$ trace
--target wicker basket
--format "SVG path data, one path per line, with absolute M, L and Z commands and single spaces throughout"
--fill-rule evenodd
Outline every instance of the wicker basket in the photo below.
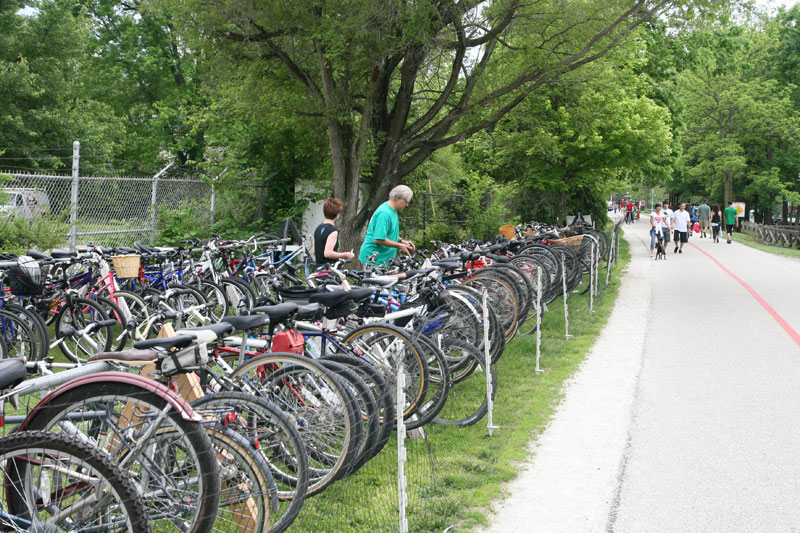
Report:
M 504 236 L 506 240 L 513 240 L 516 236 L 516 230 L 515 226 L 511 225 L 504 225 L 499 228 L 500 234 Z
M 580 256 L 583 238 L 583 235 L 578 235 L 576 236 L 568 237 L 561 239 L 554 239 L 550 240 L 551 243 L 556 244 L 565 245 L 572 249 L 572 251 Z
M 128 255 L 119 255 L 111 257 L 114 269 L 118 278 L 134 278 L 138 276 L 141 262 L 141 255 L 130 254 Z

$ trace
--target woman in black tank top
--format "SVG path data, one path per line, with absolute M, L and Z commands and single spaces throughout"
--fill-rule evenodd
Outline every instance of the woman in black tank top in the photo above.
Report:
M 335 222 L 343 210 L 343 203 L 337 198 L 328 198 L 323 205 L 323 211 L 325 218 L 324 222 L 315 229 L 313 236 L 313 254 L 317 265 L 321 265 L 333 263 L 339 260 L 352 260 L 355 255 L 351 252 L 338 252 L 338 235 L 339 229 L 335 226 Z

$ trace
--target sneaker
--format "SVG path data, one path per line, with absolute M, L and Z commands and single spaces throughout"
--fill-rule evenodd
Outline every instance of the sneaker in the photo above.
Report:
M 679 250 L 679 254 L 682 254 L 682 250 L 683 249 Z
M 728 239 L 727 242 L 729 244 L 731 244 L 732 240 L 731 242 L 731 239 Z
M 674 253 L 677 253 L 678 252 L 678 248 L 677 245 L 674 249 Z

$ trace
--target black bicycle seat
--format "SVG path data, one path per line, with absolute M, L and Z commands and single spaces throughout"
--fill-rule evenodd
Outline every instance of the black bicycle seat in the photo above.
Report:
M 348 300 L 352 300 L 351 293 L 341 289 L 329 292 L 314 294 L 309 297 L 309 303 L 319 303 L 328 308 L 335 307 Z
M 294 317 L 298 320 L 314 320 L 312 321 L 320 320 L 322 317 L 324 309 L 320 303 L 313 303 L 299 307 Z
M 2 390 L 13 387 L 23 382 L 27 376 L 27 371 L 22 361 L 18 359 L 5 359 L 0 361 L 0 390 Z
M 437 267 L 446 272 L 449 272 L 457 270 L 461 268 L 461 263 L 455 262 L 448 260 L 443 260 L 441 261 L 437 261 L 432 264 Z
M 246 331 L 254 329 L 259 329 L 271 323 L 269 315 L 259 314 L 260 315 L 236 316 L 227 316 L 222 318 L 222 322 L 230 325 L 238 332 Z
M 183 332 L 202 331 L 212 331 L 217 337 L 221 337 L 231 331 L 235 327 L 223 317 L 223 321 L 218 323 L 203 326 L 187 328 L 182 328 L 179 330 Z
M 275 305 L 256 307 L 251 310 L 252 313 L 262 313 L 267 315 L 271 324 L 276 325 L 286 320 L 290 316 L 298 310 L 298 305 L 292 301 Z
M 375 292 L 375 288 L 352 288 L 349 293 L 354 302 L 359 303 L 368 299 L 372 297 Z
M 77 257 L 77 252 L 72 251 L 68 250 L 58 249 L 52 249 L 51 252 L 51 257 L 54 258 L 64 259 L 68 258 Z
M 52 260 L 52 257 L 49 256 L 36 250 L 27 250 L 26 255 L 38 260 L 47 261 Z
M 141 350 L 145 350 L 153 348 L 161 348 L 167 350 L 184 348 L 192 344 L 195 340 L 194 336 L 186 335 L 176 335 L 178 336 L 137 341 L 133 344 L 134 348 Z

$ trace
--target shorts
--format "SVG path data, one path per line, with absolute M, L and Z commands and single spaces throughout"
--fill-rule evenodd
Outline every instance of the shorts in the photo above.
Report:
M 726 224 L 726 232 L 729 233 L 733 233 L 734 227 L 734 225 L 732 224 Z
M 708 219 L 701 219 L 700 221 L 700 225 L 701 229 L 708 229 L 709 225 L 709 223 Z
M 663 235 L 664 237 L 664 241 L 665 243 L 669 243 L 670 241 L 670 233 L 668 228 L 662 228 Z
M 673 239 L 676 244 L 679 242 L 685 243 L 688 242 L 688 232 L 683 232 L 676 230 L 674 230 L 674 235 Z

